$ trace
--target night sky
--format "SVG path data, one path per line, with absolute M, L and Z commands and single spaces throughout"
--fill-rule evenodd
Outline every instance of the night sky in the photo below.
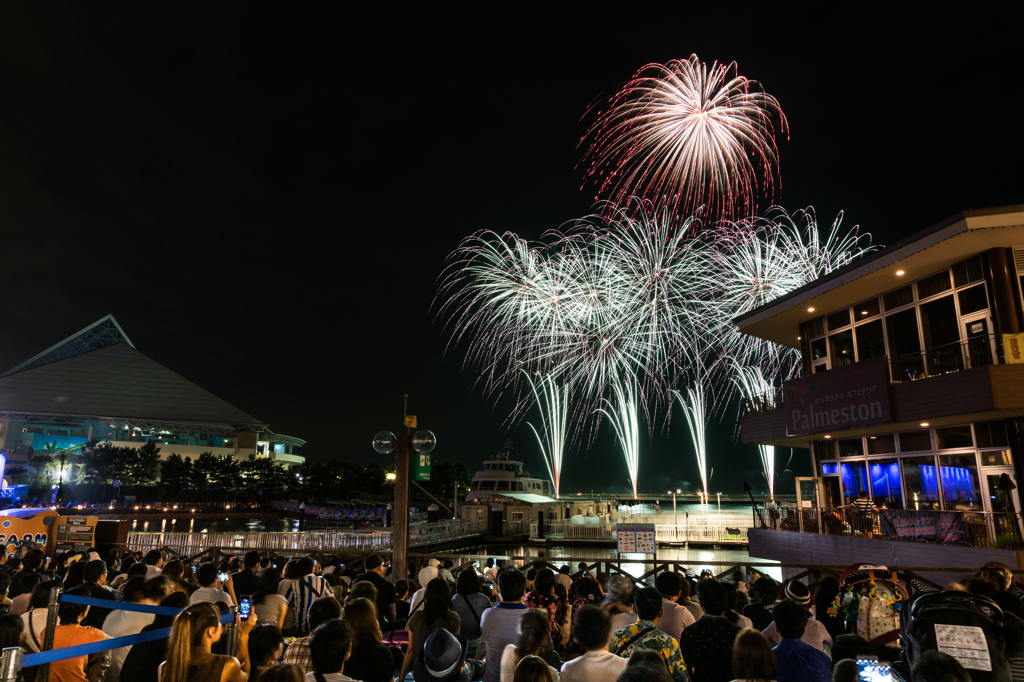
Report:
M 307 439 L 306 458 L 368 461 L 373 433 L 401 425 L 403 393 L 409 393 L 409 411 L 438 435 L 437 456 L 464 462 L 470 471 L 502 445 L 509 405 L 480 395 L 457 350 L 445 356 L 445 337 L 430 308 L 445 259 L 463 237 L 478 229 L 513 230 L 529 238 L 589 212 L 594 197 L 576 167 L 587 105 L 610 94 L 642 65 L 698 54 L 703 61 L 731 61 L 779 100 L 790 125 L 790 140 L 779 140 L 782 185 L 774 200 L 792 211 L 812 205 L 827 226 L 839 211 L 882 244 L 891 243 L 966 208 L 1024 203 L 1021 162 L 1024 151 L 1024 13 L 1008 3 L 971 3 L 959 14 L 894 13 L 890 4 L 856 13 L 816 5 L 809 13 L 778 4 L 725 4 L 719 13 L 699 14 L 682 2 L 668 10 L 631 3 L 566 13 L 482 5 L 451 13 L 410 13 L 397 4 L 319 14 L 322 5 L 187 3 L 66 3 L 0 4 L 0 230 L 2 234 L 0 369 L 8 368 L 110 312 L 141 351 L 270 424 L 275 431 Z M 681 418 L 641 448 L 640 491 L 693 486 L 698 473 Z M 626 491 L 628 479 L 620 451 L 606 434 L 590 451 L 566 455 L 562 490 Z M 736 447 L 731 425 L 724 424 L 708 440 L 712 491 L 739 492 L 744 478 L 763 489 L 756 449 Z M 535 476 L 544 469 L 526 426 L 510 433 Z M 805 452 L 798 452 L 791 467 L 801 474 L 810 470 Z

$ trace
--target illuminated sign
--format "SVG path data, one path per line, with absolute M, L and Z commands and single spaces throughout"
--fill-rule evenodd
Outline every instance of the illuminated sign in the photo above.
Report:
M 820 433 L 887 423 L 891 423 L 888 359 L 882 356 L 825 372 L 788 381 L 783 384 L 787 436 Z

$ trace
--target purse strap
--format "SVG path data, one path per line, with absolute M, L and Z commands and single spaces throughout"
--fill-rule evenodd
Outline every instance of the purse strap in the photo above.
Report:
M 620 656 L 622 652 L 627 650 L 631 645 L 641 637 L 649 632 L 653 631 L 656 628 L 652 626 L 645 629 L 639 632 L 621 645 L 617 647 L 614 653 Z
M 478 624 L 480 623 L 480 618 L 468 597 L 464 595 L 460 595 L 468 605 L 472 613 Z

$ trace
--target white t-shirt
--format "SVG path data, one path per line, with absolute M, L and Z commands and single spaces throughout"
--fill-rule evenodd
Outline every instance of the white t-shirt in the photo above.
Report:
M 32 652 L 37 652 L 41 650 L 47 621 L 47 617 L 48 607 L 37 608 L 25 613 L 21 617 L 24 622 L 25 642 L 27 648 Z
M 520 659 L 516 652 L 516 644 L 508 644 L 503 651 L 500 664 L 500 682 L 513 682 L 515 675 L 516 668 Z M 549 666 L 555 682 L 559 682 L 560 678 L 559 672 Z
M 104 620 L 102 631 L 113 638 L 124 636 L 139 634 L 143 628 L 153 623 L 154 615 L 143 613 L 119 610 L 114 610 Z M 125 659 L 132 647 L 126 646 L 111 650 L 111 663 L 104 675 L 104 682 L 119 682 L 120 673 Z
M 592 651 L 564 664 L 561 673 L 561 682 L 616 682 L 619 676 L 627 666 L 628 660 L 607 651 Z
M 13 598 L 12 605 L 10 608 L 10 613 L 20 616 L 28 611 L 29 604 L 31 597 L 31 591 Z
M 230 595 L 226 592 L 215 588 L 202 587 L 193 592 L 190 598 L 190 606 L 202 602 L 221 602 L 229 606 L 234 605 Z
M 263 599 L 261 603 L 253 605 L 253 609 L 256 614 L 258 623 L 267 623 L 278 626 L 281 612 L 287 607 L 287 600 L 283 596 L 276 594 L 267 594 Z

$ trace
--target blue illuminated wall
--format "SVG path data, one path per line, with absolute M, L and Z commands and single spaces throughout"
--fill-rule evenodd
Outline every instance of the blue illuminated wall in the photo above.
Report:
M 874 500 L 878 503 L 884 499 L 891 508 L 893 501 L 898 501 L 898 506 L 902 506 L 902 495 L 899 466 L 897 462 L 887 463 L 876 463 L 870 463 L 870 472 L 871 490 Z
M 822 475 L 833 475 L 838 473 L 838 464 L 833 462 L 823 462 L 822 465 Z
M 942 479 L 943 493 L 947 509 L 952 509 L 959 505 L 973 506 L 980 503 L 980 499 L 975 499 L 975 491 L 980 489 L 974 473 L 970 468 L 941 466 L 940 471 Z
M 844 462 L 840 464 L 840 477 L 843 487 L 845 496 L 852 498 L 856 498 L 861 490 L 867 490 L 868 486 L 866 471 L 866 467 L 864 462 Z

